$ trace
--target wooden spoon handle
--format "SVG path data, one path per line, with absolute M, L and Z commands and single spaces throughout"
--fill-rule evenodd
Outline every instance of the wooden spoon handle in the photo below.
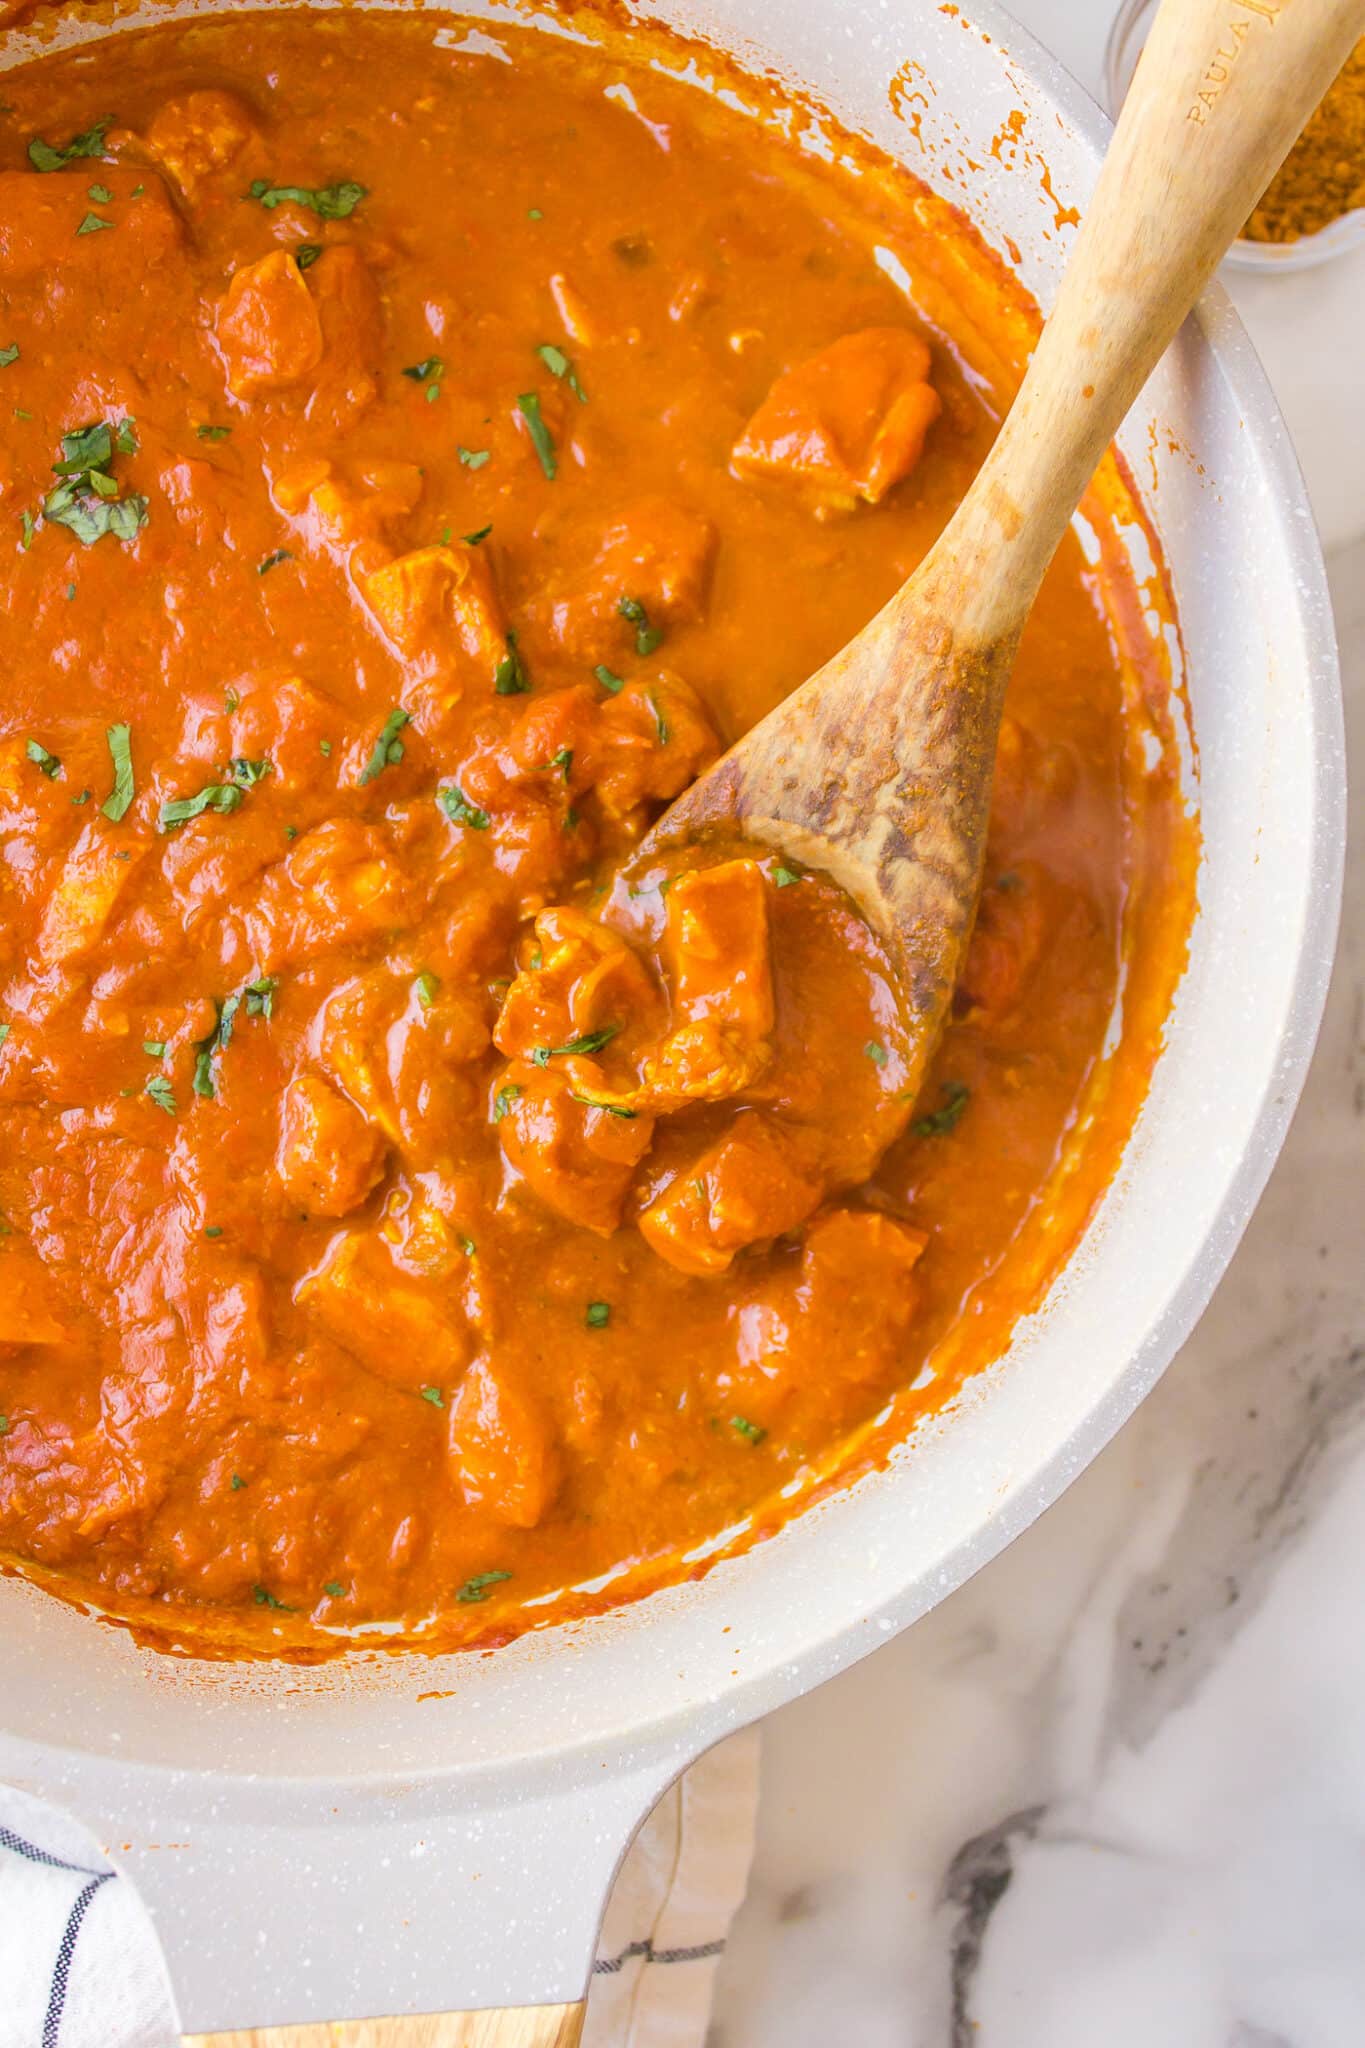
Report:
M 1131 404 L 1365 26 L 1365 0 L 1162 0 L 1059 291 L 1028 371 L 989 457 L 926 566 L 959 592 L 953 607 L 959 629 L 982 645 L 1017 631 L 1079 498 Z
M 583 2023 L 584 2005 L 574 2004 L 282 2027 L 184 2037 L 184 2048 L 577 2048 Z

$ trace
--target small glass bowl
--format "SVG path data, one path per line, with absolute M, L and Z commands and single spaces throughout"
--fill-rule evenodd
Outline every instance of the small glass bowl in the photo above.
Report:
M 1357 208 L 1342 215 L 1317 232 L 1284 242 L 1268 242 L 1239 238 L 1232 245 L 1224 260 L 1230 267 L 1264 274 L 1296 272 L 1312 268 L 1348 251 L 1365 246 L 1365 209 Z M 1116 120 L 1134 74 L 1159 0 L 1123 0 L 1110 32 L 1104 55 L 1105 92 L 1109 114 Z

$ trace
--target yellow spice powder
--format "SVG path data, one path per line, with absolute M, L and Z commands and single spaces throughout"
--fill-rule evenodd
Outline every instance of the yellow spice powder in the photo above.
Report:
M 1265 242 L 1288 243 L 1318 231 L 1352 208 L 1365 207 L 1365 42 L 1362 38 L 1314 114 L 1242 230 L 1244 238 Z

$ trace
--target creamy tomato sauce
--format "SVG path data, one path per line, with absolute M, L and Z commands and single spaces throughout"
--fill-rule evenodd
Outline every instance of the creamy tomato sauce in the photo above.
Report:
M 280 13 L 159 27 L 7 73 L 0 154 L 0 1550 L 11 1564 L 183 1648 L 306 1654 L 379 1623 L 397 1640 L 483 1641 L 678 1576 L 686 1550 L 730 1527 L 762 1529 L 899 1431 L 993 1354 L 1074 1242 L 1132 1120 L 1182 953 L 1192 833 L 1178 801 L 1171 692 L 1112 540 L 1114 514 L 1133 515 L 1116 471 L 1091 508 L 1101 559 L 1064 545 L 1025 639 L 1001 745 L 984 900 L 954 1015 L 920 1099 L 907 1099 L 900 1009 L 877 943 L 821 877 L 736 847 L 697 871 L 620 869 L 666 801 L 869 618 L 926 551 L 989 445 L 1027 322 L 965 227 L 900 174 L 854 180 L 631 59 L 514 30 L 464 48 L 424 20 Z M 1105 1051 L 1123 972 L 1125 1025 Z

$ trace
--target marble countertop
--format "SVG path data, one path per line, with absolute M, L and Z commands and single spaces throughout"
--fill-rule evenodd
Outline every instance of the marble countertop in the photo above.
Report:
M 722 1968 L 709 2048 L 1358 2048 L 1365 2042 L 1365 1645 L 1358 1588 L 1365 1547 L 1365 720 L 1365 252 L 1291 279 L 1225 275 L 1289 418 L 1327 547 L 1341 640 L 1353 789 L 1353 848 L 1340 953 L 1317 1056 L 1287 1147 L 1240 1251 L 1203 1323 L 1151 1398 L 1079 1482 L 1014 1546 L 904 1637 L 767 1723 L 758 1850 L 751 1889 Z M 1109 0 L 1014 0 L 1014 11 L 1097 95 Z

